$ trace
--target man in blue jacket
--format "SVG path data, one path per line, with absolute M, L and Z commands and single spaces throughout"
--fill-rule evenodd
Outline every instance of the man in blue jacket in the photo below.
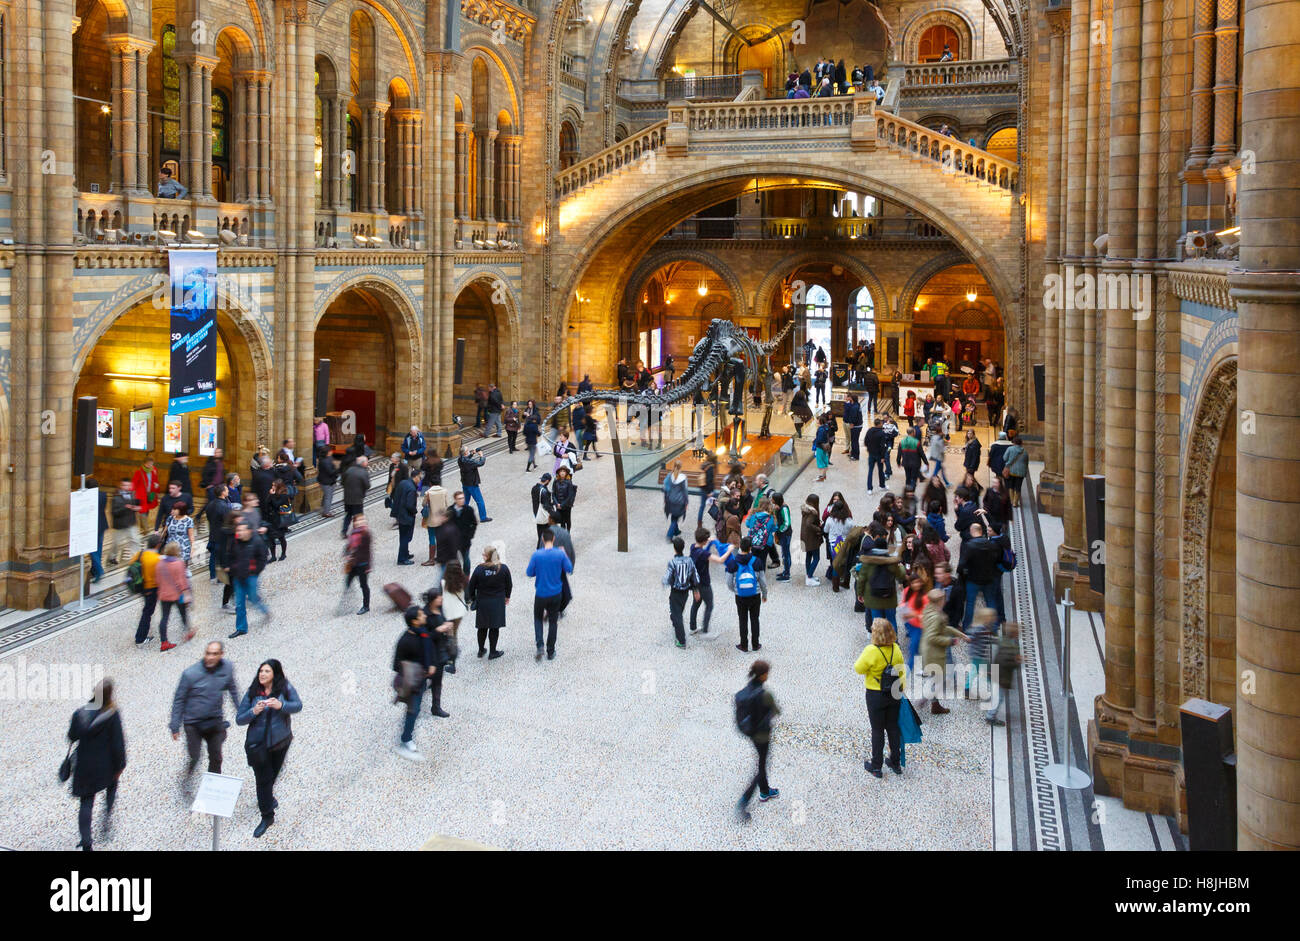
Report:
M 426 442 L 418 426 L 412 425 L 402 443 L 401 448 L 403 456 L 412 470 L 421 469 L 426 452 Z
M 542 621 L 544 614 L 549 624 L 545 647 L 548 661 L 555 659 L 558 620 L 563 601 L 564 575 L 573 573 L 573 566 L 564 550 L 554 546 L 555 535 L 548 529 L 541 534 L 542 547 L 534 551 L 527 566 L 526 575 L 535 579 L 534 621 L 536 648 L 535 661 L 541 661 L 543 649 Z
M 395 486 L 392 495 L 393 515 L 398 525 L 399 534 L 398 565 L 410 565 L 415 563 L 409 549 L 409 543 L 412 538 L 418 506 L 418 483 L 421 476 L 419 472 L 414 472 L 410 477 L 404 478 Z

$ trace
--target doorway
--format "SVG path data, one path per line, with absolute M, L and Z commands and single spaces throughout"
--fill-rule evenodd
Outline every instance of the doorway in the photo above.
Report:
M 957 340 L 955 344 L 956 348 L 956 365 L 968 364 L 974 366 L 980 362 L 980 341 Z

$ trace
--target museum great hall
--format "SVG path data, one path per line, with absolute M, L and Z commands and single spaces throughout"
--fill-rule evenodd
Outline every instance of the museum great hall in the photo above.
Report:
M 1293 615 L 1300 600 L 1300 162 L 1300 4 L 1292 0 L 884 0 L 465 0 L 458 6 L 416 0 L 0 0 L 0 441 L 7 473 L 0 477 L 0 576 L 8 609 L 51 607 L 77 595 L 78 561 L 68 556 L 76 399 L 92 395 L 108 416 L 96 472 L 107 487 L 174 441 L 198 441 L 217 417 L 230 464 L 242 468 L 258 446 L 311 441 L 319 361 L 330 360 L 326 405 L 355 411 L 358 429 L 379 446 L 417 424 L 442 448 L 457 444 L 477 386 L 497 383 L 507 399 L 550 401 L 562 381 L 613 384 L 618 360 L 683 364 L 712 319 L 731 320 L 762 341 L 795 322 L 775 360 L 812 338 L 837 363 L 866 341 L 881 377 L 915 374 L 921 361 L 998 362 L 1036 468 L 1025 486 L 1061 535 L 1044 577 L 1104 622 L 1104 692 L 1083 707 L 1094 787 L 1131 808 L 1181 819 L 1187 812 L 1179 708 L 1198 698 L 1233 709 L 1239 847 L 1295 849 L 1300 842 L 1300 637 Z M 216 253 L 216 390 L 209 409 L 167 427 L 169 346 L 166 305 L 157 303 L 173 254 L 200 247 Z M 831 95 L 789 98 L 789 83 L 822 60 L 870 72 L 884 93 L 831 80 Z M 1090 540 L 1085 480 L 1105 477 L 1104 531 Z M 138 415 L 145 438 L 125 433 Z

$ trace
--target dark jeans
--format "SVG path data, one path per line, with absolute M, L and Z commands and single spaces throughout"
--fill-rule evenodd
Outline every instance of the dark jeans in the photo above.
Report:
M 358 580 L 362 592 L 363 606 L 368 608 L 370 600 L 370 590 L 368 582 L 368 566 L 354 566 L 348 573 L 345 582 L 345 592 L 349 589 L 354 578 Z
M 868 414 L 872 414 L 876 411 L 877 399 L 877 393 L 868 392 L 865 394 L 866 400 L 866 410 Z
M 792 530 L 788 530 L 776 533 L 780 544 L 781 560 L 783 568 L 780 575 L 789 577 L 792 563 L 790 548 L 792 536 Z
M 220 724 L 215 730 L 205 734 L 200 732 L 197 724 L 189 723 L 184 726 L 184 731 L 189 759 L 187 774 L 193 773 L 199 761 L 201 743 L 206 742 L 208 757 L 208 772 L 220 774 L 222 765 L 222 746 L 226 738 L 226 728 Z
M 359 515 L 363 513 L 363 504 L 351 504 L 345 503 L 345 511 L 342 526 L 342 534 L 346 536 L 350 525 L 354 516 Z
M 684 610 L 687 599 L 690 595 L 690 591 L 686 589 L 675 589 L 670 589 L 670 615 L 675 637 L 678 644 L 685 644 L 685 636 L 683 617 Z
M 867 481 L 869 490 L 873 489 L 875 476 L 878 474 L 879 484 L 883 489 L 886 485 L 885 476 L 884 459 L 881 457 L 868 455 L 868 477 Z
M 278 804 L 273 795 L 273 786 L 280 772 L 288 752 L 289 745 L 274 750 L 258 749 L 249 754 L 248 762 L 255 775 L 257 801 L 259 810 L 263 819 L 271 819 Z
M 217 568 L 224 565 L 221 555 L 221 534 L 217 533 L 208 541 L 207 546 L 209 554 L 209 560 L 208 564 L 210 580 L 216 580 Z
M 409 550 L 409 543 L 413 537 L 414 523 L 399 523 L 398 527 L 399 535 L 399 543 L 397 560 L 399 563 L 413 558 Z
M 97 793 L 81 797 L 78 818 L 78 822 L 81 844 L 88 848 L 92 846 L 91 833 L 91 827 L 93 808 Z M 105 813 L 106 817 L 111 814 L 115 802 L 117 786 L 116 781 L 107 787 L 105 794 Z
M 748 805 L 751 800 L 756 788 L 761 796 L 771 793 L 767 777 L 767 758 L 771 740 L 762 740 L 750 738 L 756 749 L 758 762 L 756 774 L 745 790 L 741 801 L 742 805 Z
M 806 578 L 815 578 L 816 570 L 820 560 L 820 545 L 818 548 L 811 552 L 806 552 L 806 558 L 805 562 L 806 572 Z
M 977 597 L 982 593 L 986 605 L 993 608 L 997 613 L 1000 622 L 1005 620 L 1000 580 L 987 583 L 968 582 L 965 587 L 966 593 L 966 602 L 962 625 L 963 631 L 969 628 L 975 609 Z
M 144 590 L 143 597 L 144 603 L 135 637 L 136 644 L 143 643 L 148 636 L 153 614 L 157 604 L 158 591 L 156 587 Z
M 862 425 L 855 425 L 850 428 L 850 454 L 853 459 L 860 459 L 860 447 L 862 432 Z
M 508 442 L 508 452 L 513 453 L 517 450 L 516 445 L 516 441 L 518 433 L 518 430 L 512 431 L 507 430 L 506 434 Z
M 402 732 L 400 739 L 402 743 L 411 742 L 413 735 L 413 731 L 423 698 L 424 683 L 421 683 L 412 696 L 410 701 L 407 705 L 407 712 L 404 718 Z
M 865 619 L 866 627 L 869 633 L 873 620 L 878 617 L 887 620 L 897 631 L 897 607 L 894 606 L 886 609 L 877 609 L 868 607 L 865 613 Z M 867 599 L 868 602 L 873 599 Z
M 180 618 L 184 627 L 188 629 L 187 603 L 181 601 L 162 601 L 162 613 L 159 626 L 161 644 L 167 642 L 167 627 L 172 606 L 175 605 L 179 612 Z
M 703 582 L 698 586 L 699 598 L 693 601 L 690 612 L 690 629 L 695 632 L 697 625 L 697 614 L 702 604 L 704 608 L 703 623 L 703 632 L 708 633 L 714 601 L 711 582 Z
M 894 697 L 891 692 L 866 689 L 866 700 L 871 728 L 872 750 L 869 768 L 876 771 L 882 768 L 882 755 L 886 736 L 888 736 L 890 753 L 890 767 L 898 766 L 901 758 L 901 736 L 899 722 L 901 700 Z
M 537 544 L 536 548 L 540 549 L 542 546 L 542 535 L 549 529 L 550 525 L 549 523 L 545 524 L 536 524 L 537 534 Z
M 905 488 L 915 490 L 921 474 L 920 469 L 910 466 L 904 466 L 905 478 Z
M 561 607 L 562 593 L 545 597 L 535 597 L 534 604 L 534 626 L 536 646 L 540 648 L 543 644 L 542 624 L 544 615 L 548 623 L 548 631 L 546 637 L 546 647 L 549 653 L 554 653 L 556 645 L 558 620 Z
M 759 619 L 761 603 L 761 595 L 757 594 L 750 596 L 743 596 L 737 595 L 735 599 L 738 615 L 740 639 L 741 644 L 748 646 L 748 631 L 747 622 L 752 628 L 753 647 L 759 647 Z

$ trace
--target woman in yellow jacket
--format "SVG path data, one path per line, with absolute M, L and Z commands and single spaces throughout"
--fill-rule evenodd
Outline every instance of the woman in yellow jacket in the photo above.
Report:
M 904 654 L 898 645 L 894 627 L 885 618 L 877 618 L 872 622 L 871 633 L 872 643 L 865 648 L 854 665 L 855 672 L 864 676 L 865 694 L 872 734 L 872 754 L 870 760 L 864 762 L 864 768 L 878 779 L 882 777 L 882 755 L 886 734 L 889 740 L 890 754 L 889 767 L 897 774 L 902 774 L 901 756 L 900 707 L 906 670 Z M 882 677 L 888 668 L 897 680 L 891 685 L 887 684 L 882 690 Z

